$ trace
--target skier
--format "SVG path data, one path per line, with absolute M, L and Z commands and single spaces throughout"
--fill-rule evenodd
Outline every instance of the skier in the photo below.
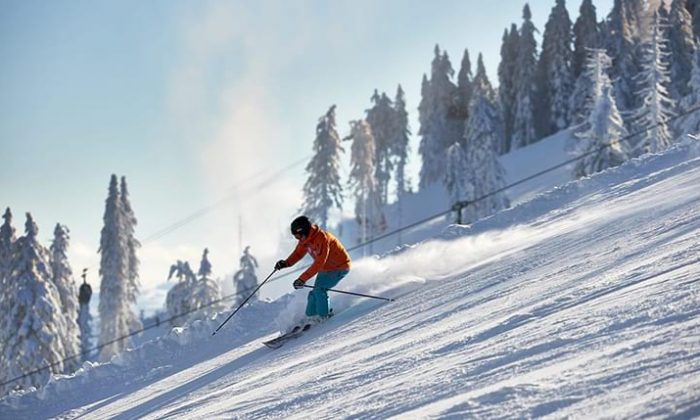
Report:
M 291 223 L 291 233 L 299 241 L 295 249 L 287 259 L 278 261 L 275 266 L 276 271 L 291 266 L 300 261 L 306 252 L 314 259 L 314 263 L 293 282 L 293 287 L 300 290 L 310 278 L 317 274 L 315 285 L 308 295 L 306 314 L 311 322 L 319 322 L 332 316 L 332 309 L 329 309 L 329 302 L 327 290 L 335 286 L 349 273 L 351 262 L 349 254 L 337 238 L 329 232 L 322 230 L 319 226 L 312 224 L 306 216 L 300 216 Z

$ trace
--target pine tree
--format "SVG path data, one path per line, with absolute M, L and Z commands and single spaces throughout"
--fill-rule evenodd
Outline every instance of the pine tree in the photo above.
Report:
M 139 261 L 136 252 L 141 245 L 139 241 L 135 238 L 135 228 L 137 224 L 137 220 L 129 200 L 129 195 L 127 187 L 126 178 L 122 176 L 120 188 L 120 208 L 123 213 L 123 218 L 122 216 L 124 234 L 126 242 L 127 260 L 127 294 L 129 302 L 135 304 L 139 293 L 139 277 L 138 273 Z M 133 331 L 141 328 L 142 326 L 138 317 L 134 317 L 133 323 L 129 328 Z
M 506 185 L 505 172 L 498 158 L 498 146 L 502 144 L 503 124 L 497 107 L 492 98 L 490 84 L 486 78 L 484 84 L 476 85 L 470 110 L 470 116 L 465 131 L 465 152 L 466 165 L 469 171 L 468 177 L 471 185 L 472 200 L 478 200 L 465 209 L 465 221 L 470 222 L 490 215 L 509 206 L 509 201 L 504 193 L 495 193 Z
M 620 164 L 629 158 L 628 146 L 620 141 L 627 133 L 622 119 L 616 105 L 611 81 L 607 73 L 612 61 L 604 50 L 591 50 L 585 70 L 588 79 L 592 81 L 590 96 L 592 102 L 587 120 L 586 129 L 576 133 L 580 143 L 578 153 L 586 156 L 579 160 L 574 168 L 574 174 L 576 178 L 588 176 L 594 173 Z
M 614 85 L 615 98 L 620 111 L 624 113 L 634 109 L 638 106 L 636 98 L 637 87 L 635 83 L 636 77 L 640 70 L 638 53 L 641 40 L 639 14 L 641 0 L 615 0 L 613 8 L 608 16 L 606 24 L 607 33 L 603 37 L 608 54 L 613 60 L 611 75 Z
M 651 37 L 648 43 L 644 45 L 643 54 L 642 71 L 639 75 L 637 83 L 641 88 L 640 94 L 642 106 L 634 112 L 635 126 L 644 131 L 634 150 L 635 155 L 660 152 L 669 146 L 673 137 L 668 122 L 672 114 L 674 103 L 669 97 L 668 86 L 670 82 L 667 46 L 667 42 L 664 38 L 662 28 L 665 22 L 660 21 L 659 15 L 655 12 L 651 30 Z
M 429 178 L 432 181 L 436 175 L 433 169 L 439 157 L 433 144 L 435 141 L 433 134 L 433 126 L 436 123 L 433 117 L 434 109 L 432 91 L 429 79 L 425 73 L 422 78 L 421 89 L 421 100 L 418 107 L 420 128 L 418 133 L 421 137 L 421 141 L 419 147 L 419 153 L 422 159 L 422 164 L 420 176 L 421 180 L 426 179 L 425 184 Z
M 583 71 L 576 80 L 573 91 L 569 99 L 569 120 L 576 130 L 580 130 L 580 125 L 586 123 L 592 104 L 592 99 L 590 96 L 592 89 L 593 81 L 589 79 L 587 72 Z M 589 54 L 595 49 L 593 49 L 589 51 Z
M 201 277 L 207 277 L 211 275 L 212 271 L 212 266 L 208 258 L 209 251 L 206 247 L 203 252 L 202 258 L 200 262 L 200 266 L 198 271 L 198 275 Z
M 421 129 L 419 133 L 422 137 L 419 148 L 419 153 L 422 158 L 422 165 L 420 173 L 420 186 L 424 187 L 441 180 L 444 174 L 444 164 L 446 156 L 446 151 L 450 144 L 461 137 L 459 130 L 462 121 L 454 117 L 455 101 L 457 88 L 451 80 L 454 74 L 447 52 L 442 53 L 436 44 L 430 82 L 425 84 L 425 77 L 422 89 L 423 99 L 419 108 L 421 125 Z
M 4 223 L 0 228 L 0 302 L 1 304 L 3 295 L 1 292 L 4 289 L 6 278 L 9 274 L 9 270 L 14 243 L 16 239 L 15 236 L 15 229 L 12 225 L 12 214 L 10 208 L 8 207 L 3 215 Z
M 13 297 L 10 292 L 12 288 L 9 279 L 12 260 L 16 240 L 15 233 L 15 229 L 12 224 L 12 213 L 8 206 L 3 216 L 4 222 L 0 229 L 0 319 L 4 318 L 10 311 Z M 4 346 L 7 341 L 6 335 L 10 331 L 4 329 L 0 331 L 0 366 L 7 366 L 7 362 L 4 359 Z M 3 369 L 0 369 L 0 383 L 11 378 L 6 377 L 7 372 Z
M 405 93 L 399 84 L 394 101 L 395 121 L 394 139 L 393 146 L 393 154 L 396 160 L 395 165 L 395 176 L 397 199 L 400 203 L 400 199 L 407 189 L 405 168 L 406 168 L 409 151 L 409 141 L 411 133 L 408 118 L 408 113 L 406 110 L 406 104 Z
M 342 206 L 342 189 L 339 172 L 340 153 L 344 151 L 340 143 L 341 141 L 336 129 L 335 104 L 329 108 L 325 115 L 320 118 L 316 128 L 316 137 L 314 141 L 314 156 L 307 166 L 306 171 L 309 175 L 303 189 L 304 199 L 301 212 L 318 221 L 321 226 L 325 228 L 328 223 L 330 209 L 335 206 L 339 210 Z
M 513 23 L 509 33 L 507 29 L 504 32 L 501 50 L 501 61 L 498 68 L 499 87 L 498 94 L 504 122 L 504 144 L 499 148 L 502 154 L 508 153 L 511 149 L 513 128 L 515 111 L 516 91 L 516 79 L 518 48 L 520 36 L 516 25 Z
M 54 231 L 54 239 L 50 248 L 51 254 L 50 262 L 53 275 L 52 280 L 59 294 L 62 314 L 64 315 L 64 320 L 66 327 L 66 334 L 62 338 L 63 342 L 63 346 L 66 352 L 66 357 L 77 356 L 80 352 L 80 330 L 77 322 L 78 314 L 78 309 L 77 290 L 70 265 L 68 259 L 67 252 L 69 244 L 69 233 L 67 227 L 57 224 Z M 65 363 L 66 373 L 70 373 L 78 369 L 81 359 L 77 357 L 69 359 Z
M 189 263 L 178 260 L 170 269 L 168 280 L 175 274 L 179 282 L 169 290 L 166 299 L 166 308 L 174 326 L 180 326 L 192 321 L 205 319 L 220 310 L 221 306 L 218 302 L 221 298 L 221 292 L 218 283 L 210 277 L 211 273 L 211 264 L 208 259 L 208 249 L 204 249 L 198 272 L 199 278 L 194 274 Z
M 697 39 L 700 38 L 700 0 L 687 0 L 686 8 L 691 15 L 691 19 L 693 31 L 693 39 Z
M 351 133 L 349 137 L 353 140 L 351 148 L 351 159 L 350 186 L 354 189 L 355 201 L 355 211 L 356 219 L 361 229 L 360 242 L 364 242 L 373 237 L 384 230 L 386 226 L 374 173 L 375 151 L 374 140 L 369 125 L 365 120 L 351 121 Z
M 609 73 L 612 61 L 606 53 L 604 57 L 599 57 L 603 49 L 589 49 L 588 56 L 583 71 L 577 80 L 574 91 L 571 98 L 572 121 L 574 125 L 574 131 L 578 133 L 585 131 L 589 128 L 588 123 L 590 115 L 594 107 L 595 97 L 601 96 L 603 80 L 603 76 L 610 80 Z
M 137 317 L 132 308 L 134 295 L 129 283 L 130 270 L 129 257 L 129 241 L 126 228 L 125 213 L 123 209 L 118 188 L 116 175 L 112 175 L 103 219 L 104 225 L 101 234 L 99 253 L 101 254 L 100 271 L 101 280 L 99 305 L 100 323 L 99 345 L 102 346 L 100 355 L 103 360 L 109 360 L 112 356 L 126 348 L 128 344 L 126 340 L 115 340 L 131 333 L 131 328 L 139 322 Z
M 47 381 L 50 373 L 59 373 L 64 371 L 63 359 L 66 353 L 62 339 L 66 332 L 65 318 L 60 310 L 60 297 L 53 283 L 48 250 L 38 242 L 38 227 L 28 212 L 25 227 L 25 235 L 17 240 L 14 249 L 12 260 L 9 292 L 12 297 L 11 307 L 8 313 L 3 316 L 0 327 L 1 341 L 5 343 L 4 358 L 6 365 L 2 367 L 6 377 L 15 378 L 47 366 L 51 367 L 13 382 L 2 393 L 6 392 L 13 388 L 39 387 Z
M 454 118 L 461 120 L 461 132 L 463 132 L 466 121 L 468 119 L 469 105 L 471 101 L 472 93 L 472 86 L 473 76 L 471 66 L 471 62 L 468 49 L 465 49 L 461 63 L 461 66 L 457 76 L 457 89 L 456 94 Z
M 496 93 L 488 77 L 483 60 L 483 55 L 479 53 L 477 61 L 477 70 L 473 80 L 473 92 L 478 92 L 486 98 L 494 107 L 498 108 Z
M 4 222 L 2 226 L 0 226 L 0 308 L 5 308 L 2 306 L 6 298 L 5 288 L 10 271 L 11 260 L 15 241 L 15 229 L 12 225 L 12 214 L 10 208 L 8 207 L 3 216 Z M 4 309 L 0 313 L 7 313 Z M 0 349 L 2 345 L 0 342 Z
M 537 45 L 534 36 L 536 29 L 531 20 L 530 6 L 526 4 L 523 11 L 523 23 L 520 32 L 516 65 L 517 70 L 515 84 L 516 97 L 512 139 L 512 150 L 531 144 L 536 140 L 534 107 L 535 93 L 534 87 L 537 61 Z
M 579 15 L 573 27 L 574 45 L 574 49 L 572 59 L 572 72 L 574 80 L 576 81 L 583 72 L 589 50 L 600 48 L 600 42 L 596 12 L 596 8 L 593 4 L 592 0 L 583 0 L 579 9 Z
M 695 50 L 692 65 L 691 77 L 689 81 L 690 93 L 683 99 L 682 108 L 685 110 L 696 108 L 700 105 L 700 48 Z M 678 123 L 678 127 L 677 132 L 684 136 L 684 137 L 690 134 L 697 135 L 700 131 L 700 112 L 696 111 L 690 113 L 682 118 Z
M 542 50 L 538 63 L 537 86 L 537 112 L 538 138 L 546 137 L 569 126 L 569 115 L 568 108 L 574 82 L 571 68 L 573 52 L 571 47 L 572 43 L 572 24 L 567 11 L 564 0 L 556 0 L 556 5 L 552 10 L 543 35 Z
M 198 319 L 205 319 L 220 310 L 221 306 L 218 302 L 221 297 L 221 291 L 218 282 L 210 277 L 212 272 L 212 266 L 208 258 L 209 249 L 205 249 L 202 258 L 198 272 L 199 278 L 194 284 L 194 288 L 190 300 L 193 309 L 197 310 L 190 318 L 191 320 Z
M 188 262 L 178 261 L 170 267 L 168 279 L 169 281 L 172 277 L 174 273 L 179 280 L 168 292 L 166 298 L 166 308 L 174 326 L 180 326 L 186 323 L 193 307 L 191 296 L 195 286 L 197 279 Z
M 677 102 L 690 93 L 689 81 L 693 65 L 693 57 L 695 50 L 695 43 L 693 37 L 692 18 L 686 7 L 687 5 L 687 0 L 672 0 L 669 16 L 669 24 L 667 27 L 666 34 L 670 54 L 670 84 L 669 89 L 670 97 Z
M 257 259 L 249 253 L 250 246 L 247 246 L 244 251 L 240 259 L 240 268 L 234 275 L 234 288 L 239 301 L 241 302 L 249 296 L 255 289 L 258 285 L 258 279 L 256 274 L 256 270 L 258 267 Z M 258 293 L 251 298 L 251 300 L 256 300 Z
M 392 101 L 383 92 L 380 96 L 376 89 L 371 99 L 373 103 L 373 107 L 366 111 L 367 116 L 366 120 L 370 127 L 375 140 L 375 176 L 383 206 L 388 203 L 388 187 L 392 170 L 393 170 L 392 153 L 393 140 L 396 135 L 396 115 Z

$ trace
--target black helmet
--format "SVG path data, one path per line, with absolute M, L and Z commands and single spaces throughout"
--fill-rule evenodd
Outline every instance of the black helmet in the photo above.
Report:
M 310 232 L 311 228 L 311 223 L 306 216 L 300 216 L 292 221 L 291 226 L 291 231 L 293 235 L 300 234 L 304 236 L 308 236 Z

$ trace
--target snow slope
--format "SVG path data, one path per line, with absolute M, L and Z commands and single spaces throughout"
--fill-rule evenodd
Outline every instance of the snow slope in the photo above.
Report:
M 109 364 L 86 367 L 73 377 L 56 379 L 41 391 L 8 397 L 0 404 L 0 418 L 108 418 L 197 418 L 440 417 L 655 417 L 700 418 L 700 147 L 686 144 L 661 155 L 647 156 L 590 178 L 568 184 L 470 227 L 451 226 L 439 236 L 380 259 L 370 258 L 357 262 L 350 276 L 341 283 L 342 288 L 399 297 L 394 303 L 334 297 L 338 315 L 277 351 L 261 347 L 260 341 L 276 333 L 268 320 L 296 311 L 303 299 L 302 291 L 272 303 L 263 302 L 245 308 L 216 337 L 209 334 L 221 319 L 200 323 L 122 355 Z

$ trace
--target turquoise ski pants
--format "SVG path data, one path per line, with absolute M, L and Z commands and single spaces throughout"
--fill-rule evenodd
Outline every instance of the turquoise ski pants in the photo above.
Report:
M 329 316 L 329 301 L 327 289 L 335 287 L 349 272 L 349 270 L 337 270 L 339 271 L 322 272 L 318 273 L 316 277 L 314 288 L 309 292 L 306 310 L 306 314 L 308 317 L 318 315 L 324 317 Z

